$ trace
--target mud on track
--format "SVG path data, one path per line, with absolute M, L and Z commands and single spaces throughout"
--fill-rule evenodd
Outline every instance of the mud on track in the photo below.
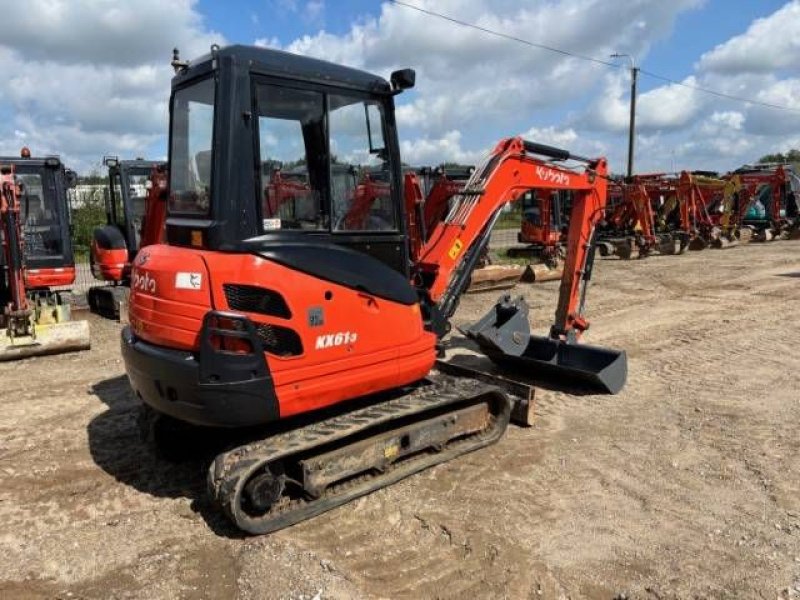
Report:
M 783 242 L 636 261 L 600 260 L 589 298 L 590 342 L 627 349 L 630 373 L 628 387 L 618 396 L 570 395 L 543 390 L 538 393 L 538 423 L 531 429 L 512 428 L 500 444 L 433 469 L 299 526 L 263 538 L 241 538 L 205 501 L 203 460 L 175 465 L 155 460 L 137 439 L 135 403 L 125 380 L 118 347 L 119 325 L 92 317 L 93 349 L 89 352 L 0 365 L 0 598 L 313 598 L 408 597 L 610 598 L 622 593 L 631 598 L 800 598 L 800 512 L 800 242 Z M 545 333 L 553 313 L 557 282 L 515 289 L 530 301 L 535 329 Z M 494 302 L 496 293 L 464 297 L 455 323 L 471 322 Z

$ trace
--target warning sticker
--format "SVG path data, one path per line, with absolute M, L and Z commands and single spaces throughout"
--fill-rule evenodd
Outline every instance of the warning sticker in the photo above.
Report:
M 449 250 L 448 255 L 451 259 L 455 260 L 461 252 L 463 246 L 463 242 L 457 238 Z

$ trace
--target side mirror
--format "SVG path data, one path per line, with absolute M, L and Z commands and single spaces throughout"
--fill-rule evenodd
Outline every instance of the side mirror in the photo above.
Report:
M 77 184 L 77 175 L 75 171 L 69 169 L 65 171 L 66 182 L 68 189 L 72 189 L 76 188 Z
M 390 77 L 390 81 L 392 89 L 398 92 L 407 89 L 413 88 L 415 84 L 415 70 L 410 68 L 399 70 L 393 72 Z

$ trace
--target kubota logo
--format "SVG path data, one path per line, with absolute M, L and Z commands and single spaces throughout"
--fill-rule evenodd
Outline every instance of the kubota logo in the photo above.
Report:
M 133 289 L 143 292 L 154 294 L 156 293 L 156 280 L 151 277 L 149 273 L 145 273 L 144 275 L 140 275 L 138 272 L 134 271 L 132 278 L 132 285 Z
M 546 182 L 551 182 L 560 185 L 568 186 L 570 182 L 570 179 L 568 175 L 564 173 L 547 167 L 538 166 L 534 169 L 538 178 Z
M 346 344 L 355 343 L 358 337 L 356 333 L 347 331 L 349 332 L 342 332 L 329 334 L 319 335 L 316 340 L 315 350 L 323 349 L 340 346 Z
M 136 264 L 140 266 L 145 264 L 149 258 L 149 253 L 145 251 L 141 251 L 136 257 Z

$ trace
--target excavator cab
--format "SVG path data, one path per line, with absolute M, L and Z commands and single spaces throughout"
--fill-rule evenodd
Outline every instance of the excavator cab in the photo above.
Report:
M 302 240 L 329 243 L 371 256 L 405 277 L 408 273 L 408 252 L 405 238 L 400 163 L 393 107 L 395 89 L 379 78 L 327 65 L 318 73 L 308 69 L 304 60 L 243 47 L 219 49 L 176 74 L 172 103 L 170 195 L 167 224 L 167 240 L 170 245 L 220 250 L 265 244 L 290 244 Z
M 22 226 L 26 285 L 29 290 L 71 285 L 75 278 L 75 264 L 70 232 L 70 216 L 67 198 L 67 190 L 75 185 L 75 174 L 64 167 L 58 157 L 31 158 L 24 148 L 21 157 L 12 158 L 0 157 L 0 164 L 13 165 L 16 178 L 19 184 L 20 220 Z
M 116 157 L 106 156 L 103 161 L 108 170 L 108 192 L 105 199 L 106 225 L 94 230 L 91 257 L 91 266 L 93 274 L 97 279 L 114 283 L 123 283 L 130 277 L 130 264 L 140 247 L 142 226 L 145 217 L 147 196 L 152 184 L 151 175 L 153 168 L 162 166 L 164 163 L 137 158 L 133 160 L 120 160 Z
M 107 156 L 103 161 L 108 170 L 108 186 L 105 198 L 106 224 L 94 230 L 90 255 L 90 262 L 92 273 L 96 279 L 103 281 L 106 285 L 91 287 L 86 295 L 91 311 L 117 320 L 122 315 L 127 299 L 127 286 L 130 280 L 131 264 L 141 246 L 153 243 L 160 238 L 163 221 L 163 208 L 155 204 L 161 191 L 158 187 L 159 182 L 165 186 L 164 163 L 142 159 L 128 160 Z M 151 228 L 146 226 L 146 219 L 152 220 Z M 148 235 L 153 239 L 147 240 Z

